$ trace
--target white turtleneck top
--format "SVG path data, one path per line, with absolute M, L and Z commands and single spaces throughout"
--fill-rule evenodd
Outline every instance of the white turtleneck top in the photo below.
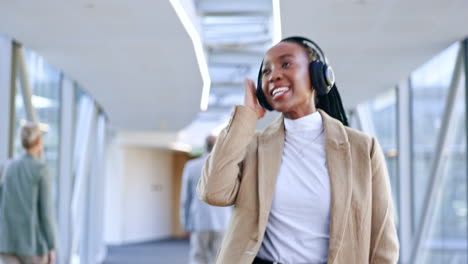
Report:
M 257 256 L 269 261 L 287 264 L 321 264 L 327 262 L 329 241 L 330 223 L 331 190 L 326 161 L 324 129 L 321 114 L 317 111 L 309 115 L 293 120 L 285 118 L 284 122 L 286 133 L 283 154 L 271 209 L 264 238 L 260 249 Z

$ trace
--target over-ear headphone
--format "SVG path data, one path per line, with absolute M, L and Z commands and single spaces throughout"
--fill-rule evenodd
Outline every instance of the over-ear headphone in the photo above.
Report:
M 281 42 L 293 42 L 316 51 L 320 58 L 309 63 L 309 70 L 311 82 L 313 88 L 319 96 L 326 95 L 330 91 L 333 86 L 335 82 L 335 77 L 334 72 L 331 66 L 327 65 L 326 61 L 326 57 L 321 49 L 316 43 L 309 39 L 304 37 L 295 36 L 283 39 Z M 258 100 L 261 106 L 267 110 L 272 111 L 273 109 L 269 103 L 267 102 L 266 97 L 262 89 L 262 75 L 263 61 L 262 61 L 259 72 L 258 76 L 256 94 Z

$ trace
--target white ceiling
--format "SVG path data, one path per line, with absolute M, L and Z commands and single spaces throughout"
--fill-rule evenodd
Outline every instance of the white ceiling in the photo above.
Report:
M 391 1 L 375 0 L 282 0 L 281 9 L 283 36 L 296 35 L 304 35 L 314 40 L 321 46 L 335 71 L 338 86 L 345 106 L 351 107 L 395 86 L 401 80 L 409 77 L 409 73 L 451 44 L 468 36 L 468 0 L 395 0 Z
M 43 1 L 1 0 L 0 5 L 0 30 L 41 55 L 71 78 L 78 81 L 105 109 L 114 128 L 124 130 L 176 131 L 188 125 L 199 111 L 202 83 L 191 41 L 168 0 L 134 2 L 121 0 L 93 1 Z M 337 83 L 346 106 L 351 107 L 393 87 L 398 81 L 408 77 L 410 72 L 455 41 L 463 39 L 468 33 L 468 1 L 464 0 L 396 0 L 392 1 L 362 0 L 282 0 L 281 4 L 282 36 L 304 35 L 320 43 L 337 74 Z
M 0 31 L 8 34 L 26 47 L 39 53 L 54 66 L 64 71 L 65 75 L 75 80 L 99 102 L 110 118 L 111 126 L 119 130 L 145 130 L 176 131 L 184 127 L 193 119 L 200 108 L 202 82 L 192 43 L 169 1 L 153 1 L 149 0 L 134 2 L 121 0 L 103 1 L 35 1 L 1 0 L 0 5 Z

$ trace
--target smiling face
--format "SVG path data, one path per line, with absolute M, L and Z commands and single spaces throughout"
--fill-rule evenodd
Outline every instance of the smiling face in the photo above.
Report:
M 265 56 L 262 71 L 262 88 L 268 102 L 274 110 L 281 112 L 289 119 L 296 119 L 315 112 L 314 93 L 311 86 L 311 82 L 309 72 L 309 58 L 304 47 L 292 42 L 280 42 L 269 50 Z

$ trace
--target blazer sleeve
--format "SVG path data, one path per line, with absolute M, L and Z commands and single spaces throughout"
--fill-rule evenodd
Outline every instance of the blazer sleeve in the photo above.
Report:
M 40 225 L 46 240 L 47 244 L 49 250 L 55 249 L 55 223 L 54 208 L 52 194 L 52 181 L 51 176 L 48 169 L 46 165 L 45 165 L 40 168 L 39 187 L 39 209 Z
M 197 191 L 199 198 L 209 204 L 217 206 L 229 206 L 234 204 L 236 199 L 240 184 L 242 160 L 244 159 L 247 147 L 254 138 L 257 118 L 256 113 L 247 107 L 238 105 L 234 109 L 232 116 L 226 128 L 224 128 L 218 136 L 216 143 L 210 155 L 205 162 L 202 172 L 202 176 L 198 182 Z
M 394 210 L 391 193 L 389 178 L 384 156 L 382 151 L 378 143 L 375 138 L 372 138 L 371 160 L 372 174 L 372 215 L 371 238 L 371 249 L 369 258 L 371 264 L 393 264 L 397 263 L 399 255 L 399 244 L 394 221 Z

